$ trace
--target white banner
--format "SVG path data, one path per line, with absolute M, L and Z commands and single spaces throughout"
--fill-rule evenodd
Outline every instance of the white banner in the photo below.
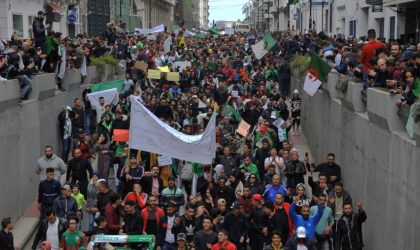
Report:
M 176 61 L 178 62 L 173 62 L 172 65 L 172 69 L 175 70 L 176 70 L 178 66 L 179 68 L 180 73 L 183 70 L 187 67 L 191 67 L 191 62 L 189 61 Z
M 164 32 L 164 25 L 162 24 L 160 25 L 149 29 L 145 29 L 135 28 L 135 33 L 137 36 L 142 35 L 151 34 L 160 32 Z
M 157 117 L 143 105 L 137 101 L 131 100 L 130 136 L 130 148 L 161 154 L 172 158 L 205 164 L 211 164 L 216 155 L 216 136 L 215 132 L 216 120 L 216 113 L 214 112 L 204 133 L 200 135 L 186 135 L 174 129 L 162 121 Z

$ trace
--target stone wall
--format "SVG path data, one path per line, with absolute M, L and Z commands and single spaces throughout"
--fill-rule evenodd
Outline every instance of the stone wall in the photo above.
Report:
M 61 144 L 58 127 L 58 115 L 65 105 L 73 106 L 73 100 L 77 97 L 81 98 L 81 92 L 88 84 L 97 82 L 98 78 L 113 80 L 115 75 L 104 72 L 108 77 L 99 77 L 96 67 L 88 67 L 88 75 L 83 86 L 81 83 L 80 70 L 67 71 L 63 84 L 67 91 L 59 94 L 55 92 L 55 74 L 36 75 L 32 77 L 33 81 L 33 88 L 28 101 L 24 101 L 22 105 L 18 105 L 19 99 L 19 85 L 18 80 L 0 81 L 0 154 L 2 161 L 0 165 L 0 195 L 1 199 L 0 206 L 0 218 L 10 216 L 16 218 L 22 215 L 28 207 L 35 199 L 39 182 L 39 176 L 34 173 L 37 160 L 43 153 L 44 145 L 52 145 L 56 154 L 61 156 Z M 124 76 L 118 76 L 120 80 Z
M 345 95 L 335 89 L 337 75 L 332 73 L 329 77 L 328 83 L 312 97 L 303 92 L 302 87 L 303 83 L 293 83 L 294 87 L 302 90 L 301 96 L 303 100 L 303 130 L 316 163 L 324 162 L 328 153 L 333 151 L 336 155 L 336 162 L 341 165 L 345 188 L 351 192 L 354 201 L 362 201 L 365 205 L 368 218 L 363 227 L 366 249 L 420 249 L 420 217 L 416 215 L 420 208 L 420 169 L 418 170 L 420 159 L 420 140 L 413 140 L 409 138 L 405 128 L 405 122 L 397 114 L 398 109 L 394 104 L 401 96 L 391 96 L 386 91 L 375 89 L 367 89 L 367 105 L 363 104 L 360 91 L 363 83 L 350 83 Z M 420 125 L 416 123 L 416 132 L 420 131 Z

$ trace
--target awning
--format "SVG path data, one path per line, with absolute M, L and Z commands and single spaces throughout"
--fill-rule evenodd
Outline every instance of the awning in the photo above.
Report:
M 51 3 L 48 3 L 48 5 L 54 12 L 63 13 L 64 13 L 64 10 L 63 10 L 58 6 Z

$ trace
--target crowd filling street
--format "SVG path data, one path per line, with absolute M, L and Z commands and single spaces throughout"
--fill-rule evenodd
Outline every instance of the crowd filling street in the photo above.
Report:
M 391 94 L 401 93 L 403 97 L 396 105 L 410 105 L 417 101 L 420 88 L 420 47 L 400 41 L 385 41 L 377 38 L 375 30 L 369 30 L 367 36 L 361 39 L 310 32 L 300 35 L 281 32 L 271 34 L 277 43 L 260 59 L 256 59 L 251 46 L 262 39 L 262 35 L 256 33 L 228 35 L 218 34 L 216 30 L 206 33 L 181 29 L 173 33 L 165 32 L 155 33 L 153 37 L 126 33 L 124 23 L 109 23 L 102 34 L 90 38 L 83 35 L 75 37 L 61 37 L 61 33 L 52 31 L 43 21 L 44 14 L 41 10 L 33 23 L 34 39 L 23 39 L 13 35 L 1 48 L 0 71 L 3 78 L 19 80 L 22 100 L 26 99 L 31 89 L 31 75 L 50 72 L 57 74 L 57 91 L 63 92 L 61 68 L 80 68 L 90 64 L 102 56 L 111 56 L 121 62 L 115 66 L 125 68 L 125 78 L 117 103 L 108 102 L 102 96 L 94 106 L 88 97 L 92 90 L 87 86 L 73 104 L 61 108 L 58 121 L 61 143 L 61 153 L 47 144 L 33 171 L 40 177 L 37 199 L 41 219 L 31 249 L 111 249 L 116 248 L 147 249 L 149 244 L 142 242 L 118 243 L 95 242 L 95 235 L 154 235 L 154 249 L 271 250 L 314 249 L 359 250 L 364 248 L 362 224 L 368 219 L 362 202 L 353 200 L 332 149 L 323 162 L 314 163 L 308 152 L 300 151 L 293 145 L 294 139 L 301 137 L 301 115 L 305 110 L 300 95 L 306 94 L 300 90 L 291 88 L 292 73 L 291 62 L 297 55 L 316 55 L 326 61 L 338 73 L 358 78 L 365 83 L 365 88 L 376 87 L 388 88 Z M 116 141 L 114 130 L 130 130 L 131 101 L 139 101 L 162 121 L 186 135 L 198 135 L 203 133 L 213 113 L 217 112 L 216 135 L 217 148 L 213 163 L 208 165 L 172 158 L 169 163 L 161 164 L 162 157 L 155 152 L 148 152 L 130 148 L 128 141 Z M 1 221 L 0 250 L 13 249 L 13 222 L 9 217 Z M 157 70 L 166 66 L 179 74 L 179 80 L 169 80 L 165 72 L 153 79 L 147 75 L 149 69 Z M 244 134 L 237 130 L 249 124 Z M 174 68 L 175 62 L 182 62 L 181 66 Z M 138 68 L 140 62 L 148 69 Z M 87 76 L 82 74 L 81 83 Z

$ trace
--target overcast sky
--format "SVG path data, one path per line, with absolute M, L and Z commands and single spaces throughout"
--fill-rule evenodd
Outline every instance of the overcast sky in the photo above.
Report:
M 210 12 L 209 21 L 211 24 L 214 19 L 216 21 L 221 20 L 232 21 L 236 21 L 239 19 L 243 20 L 244 16 L 242 13 L 242 8 L 245 3 L 249 1 L 247 0 L 209 0 L 209 4 Z

